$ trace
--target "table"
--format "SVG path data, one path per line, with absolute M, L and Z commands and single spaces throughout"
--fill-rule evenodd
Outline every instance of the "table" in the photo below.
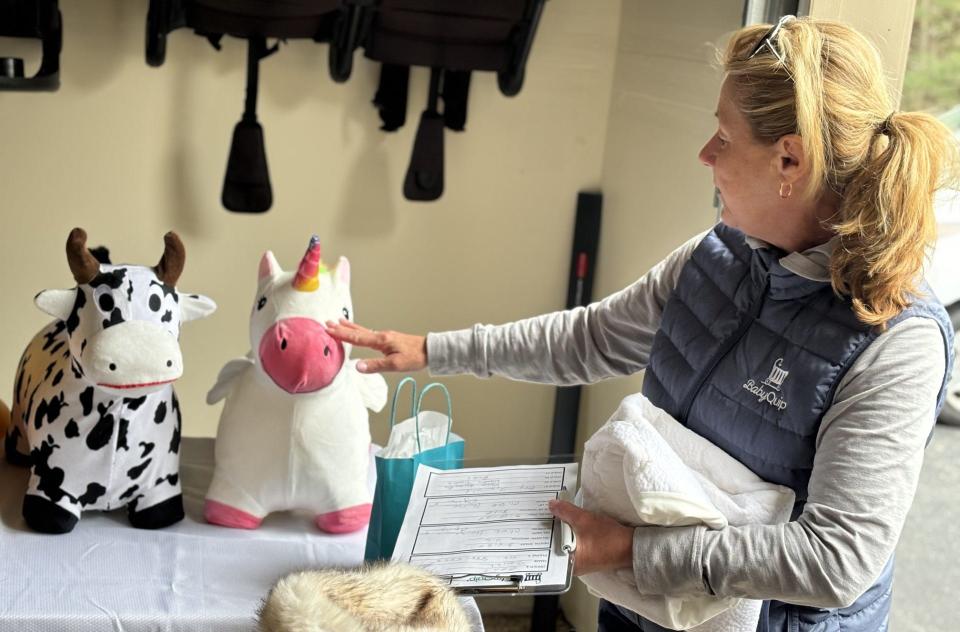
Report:
M 20 513 L 28 472 L 2 461 L 0 472 L 0 631 L 114 632 L 167 631 L 254 631 L 256 610 L 271 586 L 282 576 L 293 571 L 311 568 L 356 566 L 362 562 L 366 532 L 333 536 L 317 531 L 309 515 L 286 512 L 268 516 L 260 528 L 252 531 L 231 529 L 206 524 L 202 517 L 203 499 L 213 471 L 213 439 L 185 438 L 181 445 L 181 473 L 186 519 L 174 526 L 156 531 L 137 530 L 128 525 L 125 509 L 109 513 L 85 512 L 74 531 L 65 535 L 43 535 L 28 530 Z M 461 599 L 475 632 L 483 632 L 481 617 L 473 599 Z

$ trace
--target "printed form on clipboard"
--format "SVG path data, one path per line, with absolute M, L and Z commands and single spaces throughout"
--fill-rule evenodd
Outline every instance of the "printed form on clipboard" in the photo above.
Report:
M 418 469 L 410 499 L 392 559 L 421 567 L 448 581 L 458 593 L 475 595 L 505 593 L 560 594 L 570 589 L 575 541 L 569 526 L 554 518 L 547 507 L 550 499 L 571 499 L 577 482 L 578 466 L 575 462 L 544 465 L 440 470 L 421 465 Z

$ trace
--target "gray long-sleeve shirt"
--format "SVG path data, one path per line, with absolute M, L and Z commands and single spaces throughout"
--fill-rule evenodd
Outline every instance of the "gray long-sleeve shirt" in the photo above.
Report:
M 917 485 L 926 441 L 932 429 L 937 397 L 945 372 L 943 338 L 935 321 L 920 317 L 906 319 L 878 336 L 844 376 L 821 423 L 805 509 L 797 521 L 779 525 L 754 525 L 713 531 L 703 527 L 641 527 L 634 530 L 633 563 L 638 592 L 678 596 L 698 594 L 775 600 L 823 608 L 847 606 L 872 585 L 895 548 Z M 677 283 L 680 272 L 704 234 L 688 241 L 629 287 L 591 305 L 497 326 L 479 325 L 460 331 L 427 334 L 428 369 L 435 375 L 462 373 L 559 384 L 591 383 L 604 378 L 631 374 L 645 368 L 666 302 Z M 807 278 L 827 281 L 832 242 L 780 259 L 785 268 Z M 748 238 L 752 248 L 764 245 Z

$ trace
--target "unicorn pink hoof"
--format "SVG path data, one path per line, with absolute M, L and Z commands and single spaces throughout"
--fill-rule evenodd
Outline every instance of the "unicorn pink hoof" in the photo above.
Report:
M 369 522 L 372 508 L 372 504 L 368 503 L 316 516 L 315 523 L 320 530 L 330 533 L 337 534 L 355 532 L 366 526 Z
M 213 500 L 206 500 L 204 508 L 204 517 L 209 523 L 232 528 L 251 529 L 256 529 L 262 523 L 262 518 L 257 517 L 238 509 Z

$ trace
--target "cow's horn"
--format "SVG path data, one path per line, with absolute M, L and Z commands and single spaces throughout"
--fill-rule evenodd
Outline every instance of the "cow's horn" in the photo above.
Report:
M 171 286 L 175 286 L 182 272 L 185 262 L 185 249 L 178 235 L 175 232 L 171 231 L 164 235 L 165 248 L 164 253 L 155 269 L 158 278 L 166 285 Z
M 66 252 L 69 266 L 75 280 L 79 284 L 86 284 L 93 280 L 99 272 L 99 263 L 86 247 L 87 235 L 82 228 L 77 227 L 70 232 L 66 244 Z

